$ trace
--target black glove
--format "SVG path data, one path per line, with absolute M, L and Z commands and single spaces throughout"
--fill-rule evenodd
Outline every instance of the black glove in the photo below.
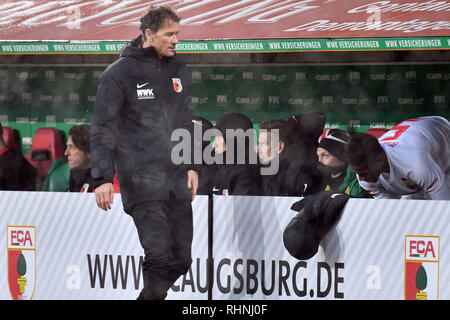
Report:
M 316 194 L 307 196 L 303 199 L 295 203 L 291 206 L 291 210 L 299 212 L 290 222 L 286 227 L 283 234 L 283 240 L 285 247 L 291 255 L 300 260 L 305 260 L 310 258 L 317 253 L 320 242 L 323 238 L 336 224 L 340 218 L 344 207 L 350 197 L 345 194 L 328 191 L 322 191 Z
M 314 256 L 317 253 L 320 242 L 317 224 L 308 219 L 305 209 L 302 209 L 289 223 L 286 227 L 283 233 L 283 242 L 286 249 L 290 254 L 292 256 L 300 260 L 307 260 Z

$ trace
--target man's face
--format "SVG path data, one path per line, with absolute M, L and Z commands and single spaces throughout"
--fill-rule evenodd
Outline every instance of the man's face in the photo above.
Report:
M 82 151 L 74 144 L 71 136 L 69 136 L 67 143 L 67 147 L 65 151 L 64 155 L 67 156 L 69 167 L 71 169 L 86 169 L 90 167 L 90 154 L 88 154 Z
M 258 141 L 258 155 L 261 162 L 261 163 L 266 164 L 268 163 L 276 157 L 281 151 L 278 144 L 276 143 L 279 142 L 271 138 L 271 134 L 270 132 L 265 130 L 261 130 L 259 134 Z
M 325 149 L 321 147 L 318 147 L 317 150 L 318 161 L 327 166 L 335 167 L 340 166 L 344 164 L 343 162 L 339 160 L 330 153 Z
M 167 20 L 156 33 L 152 33 L 149 29 L 146 30 L 146 34 L 147 40 L 144 44 L 144 46 L 153 46 L 156 50 L 159 55 L 167 57 L 171 57 L 175 55 L 175 45 L 179 42 L 177 37 L 180 31 L 179 23 L 171 20 Z
M 222 137 L 224 136 L 215 136 L 214 140 L 212 144 L 214 150 L 216 154 L 221 154 L 226 151 L 226 147 L 224 138 Z

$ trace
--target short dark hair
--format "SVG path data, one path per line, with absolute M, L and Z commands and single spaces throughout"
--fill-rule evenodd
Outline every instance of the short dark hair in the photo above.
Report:
M 3 128 L 1 122 L 0 124 L 0 139 L 2 139 L 3 133 Z
M 266 129 L 268 133 L 275 129 L 278 129 L 279 137 L 279 142 L 284 142 L 286 146 L 290 146 L 292 144 L 296 141 L 297 127 L 293 122 L 286 119 L 274 119 L 276 120 L 271 120 L 263 123 L 259 125 L 259 130 Z
M 151 29 L 152 33 L 156 33 L 162 26 L 168 20 L 176 22 L 180 22 L 180 17 L 172 7 L 167 5 L 157 6 L 151 5 L 147 10 L 145 14 L 141 17 L 140 22 L 141 23 L 140 28 L 142 32 L 144 42 L 146 40 L 145 35 L 145 29 Z
M 364 133 L 360 133 L 350 137 L 346 146 L 345 147 L 345 152 L 349 165 L 354 166 L 358 166 L 362 164 L 368 165 L 371 161 L 375 159 L 375 156 L 380 154 L 384 151 L 377 139 L 373 136 L 369 134 Z
M 90 153 L 90 125 L 86 125 L 85 124 L 81 125 L 78 125 L 73 127 L 69 130 L 69 134 L 72 138 L 72 140 L 76 147 L 80 149 L 82 152 L 91 154 Z

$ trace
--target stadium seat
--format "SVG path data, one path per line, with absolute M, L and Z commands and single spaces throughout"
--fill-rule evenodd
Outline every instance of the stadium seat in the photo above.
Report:
M 38 175 L 41 179 L 45 178 L 54 160 L 64 157 L 64 142 L 59 131 L 55 128 L 38 128 L 33 136 L 33 140 L 29 156 L 29 160 L 32 165 L 37 169 Z
M 66 158 L 64 157 L 56 159 L 52 164 L 42 185 L 41 190 L 44 191 L 67 191 L 69 183 L 69 175 L 70 171 L 68 167 Z M 64 166 L 67 168 L 60 168 Z
M 378 139 L 380 137 L 386 132 L 390 130 L 382 128 L 370 128 L 365 132 L 368 134 L 372 135 Z
M 67 162 L 66 158 L 57 158 L 52 164 L 44 181 L 42 185 L 41 191 L 66 192 L 69 187 L 70 173 L 70 169 Z M 113 185 L 114 189 L 114 193 L 120 193 L 120 189 L 118 181 L 117 174 L 115 174 L 114 179 Z
M 19 135 L 17 130 L 15 130 L 10 127 L 3 127 L 3 139 L 8 146 L 13 149 L 21 153 L 19 139 Z
M 48 189 L 48 191 L 61 192 L 65 192 L 67 191 L 69 186 L 70 170 L 70 169 L 67 162 L 54 170 L 49 178 Z

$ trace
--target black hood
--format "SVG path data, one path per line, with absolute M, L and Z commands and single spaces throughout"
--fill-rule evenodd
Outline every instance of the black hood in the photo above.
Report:
M 298 136 L 303 138 L 312 140 L 316 144 L 323 131 L 325 125 L 326 119 L 326 115 L 321 112 L 313 112 L 315 113 L 301 114 L 295 115 L 289 118 L 288 117 L 288 121 L 292 121 L 298 125 Z
M 253 125 L 251 119 L 243 114 L 239 113 L 229 113 L 220 118 L 217 122 L 215 126 L 222 134 L 226 145 L 228 150 L 229 150 L 231 143 L 227 142 L 226 131 L 228 129 L 234 130 L 241 129 L 246 133 L 248 129 L 253 129 Z M 254 145 L 256 137 L 253 133 L 250 140 L 248 137 L 245 137 L 245 158 L 246 164 L 249 164 L 249 159 L 254 159 L 256 163 L 257 157 L 255 151 Z M 242 152 L 242 150 L 238 150 L 239 142 L 241 137 L 235 136 L 234 139 L 234 153 L 235 165 L 238 156 L 238 152 Z M 226 157 L 226 151 L 223 156 Z M 252 155 L 252 157 L 249 156 Z
M 317 161 L 317 156 L 315 143 L 311 139 L 306 139 L 301 138 L 297 142 L 290 145 L 286 146 L 284 151 L 280 155 L 280 163 L 285 163 L 283 162 L 290 163 L 296 161 L 300 162 L 304 164 L 315 164 Z
M 303 114 L 294 115 L 286 120 L 294 124 L 297 129 L 296 134 L 294 134 L 294 140 L 291 144 L 286 146 L 285 149 L 280 156 L 280 163 L 286 162 L 299 161 L 306 165 L 314 164 L 318 161 L 317 152 L 318 140 L 323 131 L 326 117 L 324 113 L 319 112 Z
M 252 120 L 243 114 L 239 113 L 229 113 L 220 118 L 217 122 L 215 126 L 215 127 L 221 131 L 225 139 L 226 137 L 226 129 L 231 129 L 235 130 L 237 129 L 241 129 L 245 131 L 253 128 Z

